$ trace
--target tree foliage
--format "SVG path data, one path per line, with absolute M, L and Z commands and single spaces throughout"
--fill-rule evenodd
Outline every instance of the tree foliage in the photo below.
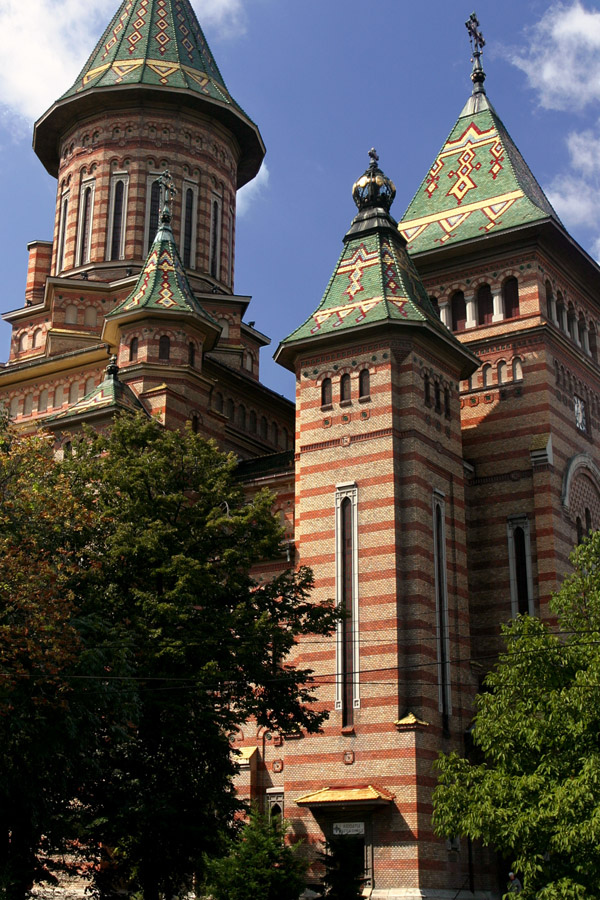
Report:
M 288 845 L 285 841 L 285 824 L 278 819 L 272 820 L 254 810 L 248 821 L 236 835 L 226 840 L 222 856 L 208 861 L 203 894 L 215 900 L 297 900 L 304 888 L 307 863 L 298 853 L 301 844 Z
M 600 706 L 597 701 L 600 690 L 600 533 L 596 532 L 574 551 L 571 558 L 574 569 L 552 601 L 559 628 L 524 615 L 503 628 L 507 648 L 486 680 L 486 692 L 478 697 L 473 737 L 483 761 L 475 763 L 451 754 L 438 760 L 439 785 L 434 794 L 434 825 L 441 835 L 463 834 L 501 851 L 523 877 L 523 897 L 544 900 L 593 900 L 600 897 Z
M 203 853 L 214 849 L 218 832 L 232 822 L 239 805 L 231 783 L 237 767 L 230 753 L 229 734 L 252 715 L 258 724 L 286 731 L 317 731 L 326 715 L 314 706 L 310 671 L 286 662 L 299 634 L 330 632 L 338 618 L 331 604 L 310 602 L 311 572 L 300 569 L 257 584 L 251 576 L 252 565 L 279 552 L 280 530 L 271 513 L 272 497 L 264 491 L 247 502 L 234 476 L 236 461 L 190 431 L 173 433 L 144 418 L 122 417 L 106 435 L 87 434 L 68 459 L 56 463 L 46 438 L 18 438 L 5 428 L 6 489 L 0 499 L 8 536 L 0 564 L 3 598 L 0 613 L 0 647 L 3 681 L 0 706 L 11 729 L 0 785 L 14 786 L 14 810 L 21 804 L 30 773 L 33 796 L 53 798 L 46 815 L 26 807 L 30 848 L 43 832 L 51 838 L 58 827 L 92 846 L 110 847 L 95 874 L 96 894 L 108 897 L 118 888 L 141 891 L 146 900 L 177 894 L 197 870 Z M 1 823 L 14 844 L 15 824 Z M 31 749 L 41 741 L 42 766 Z M 10 766 L 19 770 L 10 782 Z
M 321 880 L 322 887 L 320 896 L 329 900 L 359 900 L 362 896 L 362 888 L 365 882 L 364 873 L 364 851 L 362 841 L 350 836 L 339 836 L 328 839 L 326 851 L 320 854 L 320 861 L 324 868 L 324 874 Z

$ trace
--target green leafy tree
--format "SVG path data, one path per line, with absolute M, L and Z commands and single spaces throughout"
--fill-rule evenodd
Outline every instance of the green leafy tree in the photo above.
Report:
M 317 731 L 327 714 L 315 707 L 310 670 L 285 662 L 299 634 L 331 632 L 339 616 L 331 605 L 310 602 L 311 573 L 305 569 L 256 583 L 251 576 L 252 565 L 279 553 L 280 530 L 271 513 L 272 496 L 263 491 L 247 502 L 235 477 L 235 459 L 191 432 L 169 432 L 152 420 L 124 417 L 116 421 L 109 435 L 87 436 L 64 467 L 98 521 L 95 566 L 88 586 L 96 607 L 114 628 L 122 627 L 136 685 L 136 711 L 129 734 L 105 744 L 101 756 L 102 778 L 89 779 L 77 797 L 90 825 L 84 835 L 112 848 L 110 860 L 96 874 L 98 893 L 108 897 L 116 882 L 141 891 L 146 900 L 175 896 L 198 870 L 202 854 L 214 850 L 219 829 L 231 822 L 239 806 L 231 781 L 236 769 L 227 736 L 251 716 L 261 725 L 286 731 Z
M 351 836 L 332 837 L 328 841 L 326 851 L 320 855 L 320 861 L 325 870 L 321 880 L 322 887 L 321 897 L 331 900 L 359 900 L 362 896 L 362 888 L 365 882 L 364 873 L 364 853 L 363 842 Z
M 475 763 L 451 754 L 438 760 L 439 784 L 434 795 L 434 825 L 440 835 L 463 834 L 499 850 L 522 876 L 524 900 L 593 900 L 600 897 L 600 705 L 597 701 L 600 690 L 600 533 L 595 533 L 574 551 L 571 558 L 574 570 L 551 603 L 559 628 L 522 616 L 503 628 L 507 648 L 486 680 L 487 692 L 478 697 L 473 737 L 482 761 Z
M 88 545 L 93 528 L 90 512 L 73 491 L 68 476 L 54 461 L 52 441 L 41 435 L 21 436 L 3 416 L 0 421 L 0 888 L 6 900 L 21 900 L 32 882 L 45 874 L 39 855 L 42 834 L 57 847 L 69 829 L 72 812 L 71 800 L 82 780 L 98 773 L 94 761 L 103 741 L 116 734 L 130 713 L 123 693 L 114 691 L 114 683 L 101 680 L 109 663 L 113 673 L 127 672 L 127 662 L 122 652 L 114 652 L 112 639 L 107 647 L 105 628 L 79 602 L 93 564 Z
M 271 820 L 255 811 L 235 836 L 226 840 L 222 856 L 208 861 L 203 894 L 217 900 L 296 900 L 304 889 L 307 861 L 298 854 L 300 844 L 289 845 L 285 841 L 285 824 L 277 820 Z

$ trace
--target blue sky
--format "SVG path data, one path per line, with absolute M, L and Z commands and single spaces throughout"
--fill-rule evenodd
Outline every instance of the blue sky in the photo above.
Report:
M 470 49 L 464 23 L 473 8 L 455 0 L 430 0 L 426 5 L 402 0 L 302 0 L 192 0 L 230 92 L 260 127 L 267 149 L 266 168 L 240 199 L 237 237 L 236 292 L 254 296 L 247 318 L 273 339 L 262 355 L 263 380 L 277 391 L 293 397 L 293 378 L 270 359 L 280 339 L 296 327 L 318 304 L 340 252 L 342 238 L 355 212 L 350 187 L 368 164 L 367 150 L 375 145 L 384 171 L 394 180 L 398 192 L 392 212 L 399 219 L 455 121 L 470 91 Z M 572 235 L 597 259 L 600 255 L 600 4 L 589 2 L 546 3 L 539 0 L 479 0 L 476 9 L 487 44 L 483 58 L 488 96 Z M 2 174 L 4 267 L 0 312 L 23 304 L 28 240 L 51 237 L 56 185 L 31 151 L 31 124 L 72 82 L 119 2 L 115 0 L 0 0 L 0 31 L 3 35 L 3 63 L 0 79 L 0 160 Z M 7 358 L 10 327 L 0 323 L 0 359 Z

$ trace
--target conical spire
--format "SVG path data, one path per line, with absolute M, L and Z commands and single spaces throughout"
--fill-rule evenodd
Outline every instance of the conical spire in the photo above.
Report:
M 348 339 L 352 332 L 362 333 L 375 327 L 420 327 L 433 332 L 459 356 L 470 373 L 475 367 L 471 356 L 440 321 L 434 310 L 416 269 L 406 250 L 406 243 L 399 233 L 397 223 L 388 212 L 396 189 L 379 167 L 377 154 L 372 149 L 370 166 L 353 187 L 353 195 L 359 209 L 344 239 L 344 247 L 319 306 L 303 324 L 282 341 L 275 356 L 278 362 L 293 369 L 296 352 L 310 343 Z
M 149 313 L 163 315 L 186 315 L 201 321 L 215 339 L 221 329 L 215 320 L 204 309 L 192 290 L 178 251 L 171 225 L 170 203 L 175 190 L 169 171 L 165 171 L 159 179 L 163 189 L 163 206 L 158 229 L 144 266 L 140 273 L 136 284 L 129 296 L 106 315 L 104 337 L 109 340 L 114 337 L 116 323 L 130 320 Z
M 57 151 L 60 132 L 80 115 L 97 111 L 98 107 L 109 109 L 133 100 L 132 92 L 136 91 L 146 99 L 156 98 L 165 101 L 165 93 L 175 90 L 178 104 L 198 108 L 224 123 L 238 138 L 242 151 L 238 167 L 238 187 L 250 180 L 257 172 L 265 152 L 259 130 L 230 95 L 189 0 L 122 0 L 121 4 L 74 83 L 36 124 L 34 132 L 34 149 L 50 173 L 56 176 L 58 164 Z
M 481 52 L 485 43 L 476 17 L 474 13 L 466 23 L 473 49 L 472 92 L 455 125 L 410 204 L 400 224 L 400 230 L 411 252 L 424 252 L 449 244 L 484 237 L 489 234 L 550 218 L 560 224 L 558 217 L 490 102 L 484 88 L 485 75 L 481 63 Z

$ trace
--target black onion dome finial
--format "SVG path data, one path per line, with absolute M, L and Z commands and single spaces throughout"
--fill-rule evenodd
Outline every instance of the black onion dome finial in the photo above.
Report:
M 469 36 L 472 54 L 472 62 L 473 66 L 471 75 L 471 79 L 473 83 L 473 94 L 480 93 L 485 93 L 484 83 L 486 76 L 482 66 L 481 59 L 482 52 L 485 45 L 485 40 L 480 29 L 480 24 L 476 13 L 472 12 L 469 18 L 465 23 Z
M 396 189 L 393 183 L 378 166 L 379 158 L 376 151 L 373 147 L 369 152 L 371 162 L 365 173 L 353 184 L 352 196 L 360 212 L 365 209 L 379 207 L 389 211 L 396 194 Z
M 117 357 L 114 353 L 110 358 L 109 363 L 106 368 L 105 373 L 107 377 L 111 377 L 117 380 L 119 368 L 117 364 Z

